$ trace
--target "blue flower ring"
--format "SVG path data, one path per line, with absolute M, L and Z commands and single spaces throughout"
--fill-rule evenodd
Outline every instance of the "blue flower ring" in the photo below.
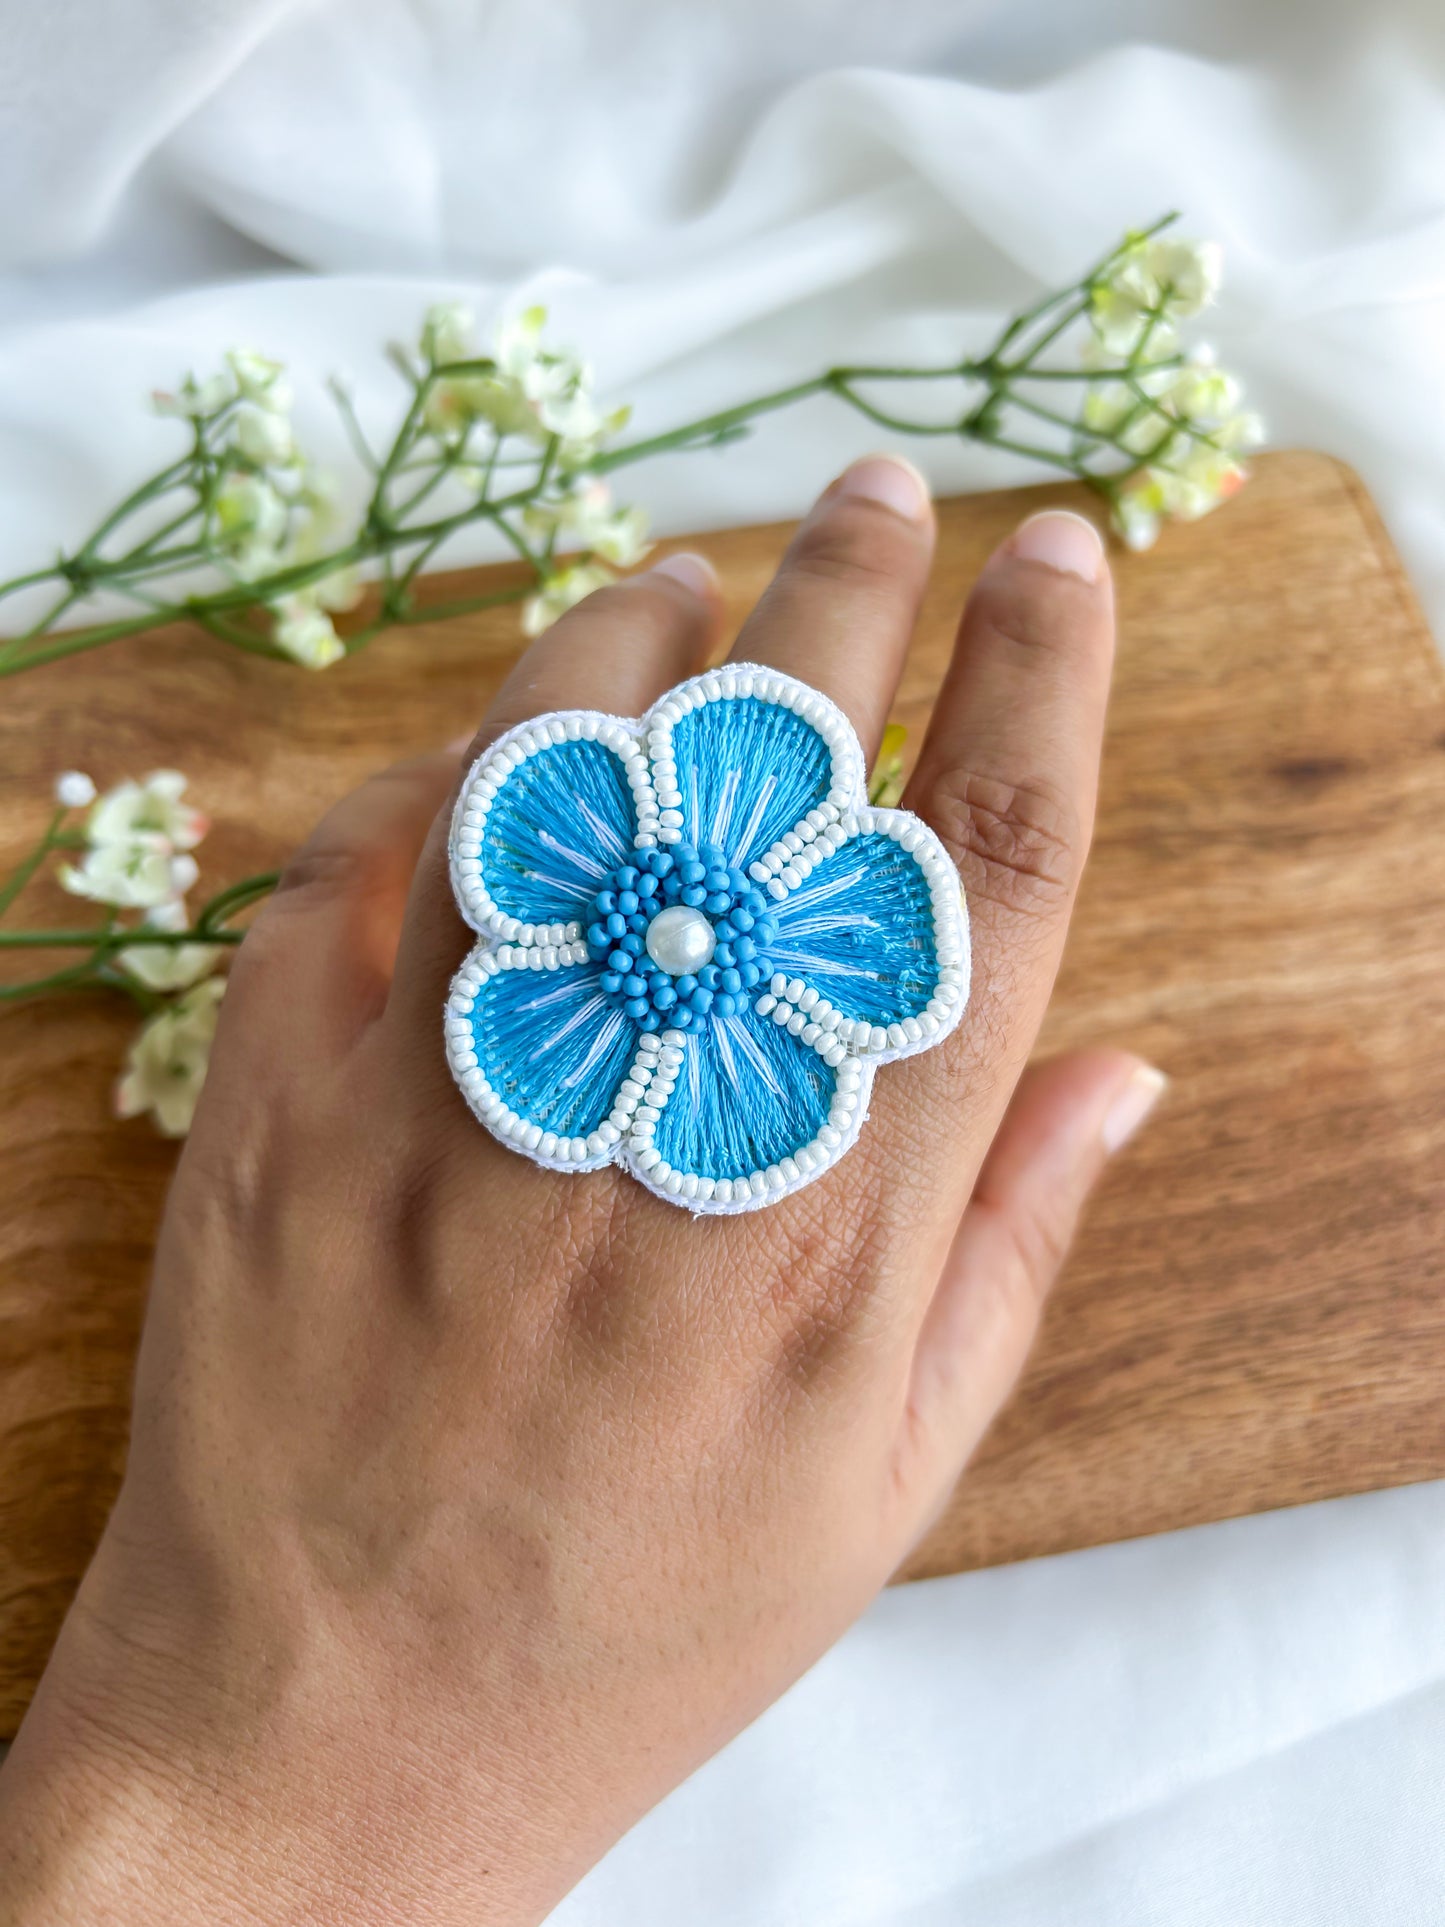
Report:
M 480 939 L 453 982 L 444 1024 L 449 1065 L 469 1107 L 496 1138 L 549 1168 L 579 1172 L 619 1163 L 655 1194 L 701 1213 L 739 1212 L 771 1203 L 823 1174 L 852 1146 L 863 1123 L 876 1065 L 932 1047 L 958 1023 L 968 997 L 968 919 L 957 871 L 936 836 L 910 812 L 869 807 L 862 747 L 842 711 L 809 686 L 766 668 L 731 663 L 677 686 L 637 722 L 584 711 L 549 714 L 503 735 L 468 772 L 452 821 L 449 862 L 457 903 Z

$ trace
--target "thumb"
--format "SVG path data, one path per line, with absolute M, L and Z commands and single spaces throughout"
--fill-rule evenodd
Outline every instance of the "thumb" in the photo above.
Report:
M 1109 1158 L 1129 1140 L 1168 1086 L 1164 1075 L 1137 1057 L 1110 1049 L 1075 1052 L 1029 1068 L 1021 1080 L 979 1176 L 921 1328 L 915 1351 L 900 1450 L 899 1485 L 909 1496 L 913 1535 L 919 1536 L 944 1504 L 961 1469 L 1011 1390 L 1031 1347 L 1044 1303 L 1063 1262 L 1088 1196 Z

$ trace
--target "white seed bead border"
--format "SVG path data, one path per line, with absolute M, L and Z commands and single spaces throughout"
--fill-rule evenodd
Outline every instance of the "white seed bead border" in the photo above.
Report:
M 447 1059 L 469 1108 L 500 1142 L 549 1168 L 580 1173 L 617 1163 L 657 1196 L 702 1215 L 734 1214 L 760 1208 L 796 1191 L 833 1167 L 855 1143 L 865 1120 L 876 1066 L 931 1048 L 956 1028 L 967 1002 L 971 975 L 968 911 L 957 871 L 937 835 L 908 811 L 870 808 L 866 800 L 866 765 L 853 727 L 835 704 L 805 683 L 757 665 L 729 663 L 679 685 L 637 721 L 586 711 L 557 712 L 513 728 L 477 759 L 463 784 L 451 823 L 449 849 L 452 884 L 463 915 L 482 938 L 451 984 L 445 1023 Z M 532 755 L 565 741 L 598 741 L 619 756 L 635 805 L 638 849 L 681 841 L 683 820 L 671 740 L 674 723 L 704 702 L 748 698 L 779 703 L 819 730 L 831 754 L 830 782 L 825 799 L 749 866 L 749 875 L 779 903 L 801 886 L 817 865 L 859 835 L 885 834 L 915 859 L 930 888 L 939 983 L 923 1012 L 885 1027 L 850 1019 L 801 979 L 776 974 L 753 1006 L 819 1055 L 836 1077 L 828 1119 L 813 1140 L 776 1164 L 732 1181 L 676 1171 L 655 1146 L 656 1126 L 673 1091 L 689 1038 L 683 1031 L 644 1032 L 607 1118 L 587 1136 L 561 1136 L 519 1116 L 490 1084 L 476 1059 L 470 1015 L 487 979 L 506 969 L 554 970 L 588 961 L 581 923 L 527 924 L 499 909 L 482 876 L 483 836 L 492 801 L 510 774 Z
M 971 976 L 971 946 L 966 904 L 957 869 L 937 835 L 909 811 L 865 807 L 850 811 L 793 860 L 798 870 L 778 896 L 783 901 L 825 857 L 842 851 L 851 839 L 870 834 L 886 835 L 913 857 L 929 886 L 938 977 L 936 987 L 922 1013 L 884 1027 L 849 1018 L 802 978 L 775 973 L 753 1004 L 759 1015 L 770 1016 L 835 1065 L 850 1055 L 880 1064 L 911 1056 L 942 1041 L 959 1023 L 967 1003 Z
M 655 1144 L 656 1128 L 676 1085 L 689 1037 L 679 1030 L 640 1034 L 635 1056 L 617 1090 L 610 1113 L 589 1135 L 562 1135 L 519 1115 L 484 1075 L 473 1047 L 472 1014 L 488 980 L 508 971 L 555 969 L 577 959 L 562 957 L 552 963 L 542 962 L 542 946 L 477 946 L 453 979 L 446 1009 L 445 1036 L 448 1064 L 470 1110 L 497 1140 L 549 1169 L 586 1173 L 616 1163 L 657 1196 L 701 1214 L 734 1214 L 760 1208 L 796 1191 L 836 1164 L 856 1141 L 867 1115 L 874 1071 L 873 1061 L 846 1054 L 834 1062 L 825 1050 L 826 1039 L 811 1045 L 834 1072 L 835 1086 L 826 1121 L 812 1141 L 764 1169 L 731 1180 L 678 1171 L 665 1160 Z
M 752 698 L 790 710 L 815 729 L 829 751 L 831 763 L 828 787 L 823 800 L 748 868 L 750 877 L 780 897 L 785 890 L 771 888 L 792 860 L 845 812 L 866 797 L 866 770 L 855 730 L 838 706 L 806 683 L 759 665 L 730 662 L 679 684 L 650 709 L 640 726 L 659 806 L 656 840 L 663 845 L 682 841 L 684 816 L 672 743 L 673 730 L 684 715 L 708 703 Z
M 849 1055 L 830 1067 L 836 1081 L 827 1119 L 813 1140 L 765 1168 L 730 1180 L 677 1170 L 662 1155 L 655 1143 L 656 1125 L 674 1088 L 690 1038 L 686 1032 L 662 1032 L 658 1070 L 648 1091 L 648 1102 L 638 1107 L 635 1122 L 619 1153 L 619 1162 L 646 1188 L 669 1203 L 680 1204 L 696 1215 L 735 1215 L 771 1205 L 815 1180 L 841 1160 L 857 1139 L 867 1115 L 874 1074 L 873 1062 Z
M 555 970 L 569 963 L 587 961 L 586 943 L 561 947 L 551 963 L 544 960 L 552 946 L 478 945 L 454 977 L 446 1006 L 445 1039 L 449 1066 L 467 1104 L 479 1121 L 503 1144 L 552 1169 L 579 1172 L 599 1169 L 616 1161 L 658 1066 L 663 1044 L 656 1033 L 641 1033 L 634 1059 L 621 1082 L 608 1117 L 589 1135 L 562 1135 L 520 1116 L 492 1085 L 481 1068 L 474 1047 L 472 1014 L 488 980 L 510 970 Z M 581 955 L 560 955 L 562 948 Z
M 621 760 L 637 817 L 636 847 L 653 847 L 658 841 L 658 809 L 640 724 L 590 711 L 556 712 L 517 726 L 503 735 L 476 760 L 463 783 L 453 813 L 449 837 L 449 868 L 459 909 L 472 928 L 503 943 L 550 947 L 576 944 L 584 933 L 580 921 L 528 924 L 504 911 L 494 900 L 483 876 L 483 852 L 486 821 L 495 797 L 511 774 L 532 756 L 566 742 L 598 742 Z

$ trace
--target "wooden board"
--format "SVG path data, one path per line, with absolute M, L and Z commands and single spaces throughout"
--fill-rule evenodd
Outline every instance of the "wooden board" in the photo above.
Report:
M 1393 552 L 1355 478 L 1323 456 L 1267 457 L 1245 495 L 1205 523 L 1171 532 L 1152 555 L 1118 559 L 1122 640 L 1096 848 L 1044 1045 L 1113 1041 L 1148 1053 L 1176 1079 L 1168 1107 L 1108 1179 L 1053 1305 L 1031 1371 L 910 1573 L 945 1572 L 1445 1473 L 1445 974 L 1445 708 L 1436 657 Z M 112 1497 L 123 1457 L 129 1377 L 152 1234 L 173 1154 L 143 1125 L 110 1122 L 107 1095 L 134 1019 L 101 996 L 8 1010 L 0 1031 L 0 1734 L 13 1730 Z M 515 613 L 385 637 L 347 669 L 320 678 L 259 663 L 187 634 L 120 646 L 7 685 L 0 717 L 0 860 L 14 861 L 41 821 L 54 771 L 78 764 L 106 783 L 164 762 L 181 764 L 218 823 L 203 852 L 208 883 L 276 863 L 332 798 L 393 755 L 452 738 L 479 715 L 516 647 Z M 966 587 L 988 550 L 1026 510 L 1079 495 L 1053 487 L 946 503 L 939 563 L 896 713 L 916 729 L 926 715 Z M 761 590 L 788 533 L 776 526 L 704 537 L 738 620 Z

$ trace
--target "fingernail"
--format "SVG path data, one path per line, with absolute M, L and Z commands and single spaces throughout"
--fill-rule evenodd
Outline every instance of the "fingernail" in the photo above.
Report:
M 654 565 L 649 573 L 662 575 L 676 581 L 695 595 L 704 599 L 715 597 L 719 589 L 718 575 L 710 562 L 703 556 L 694 552 L 677 552 L 666 557 Z
M 1061 573 L 1073 575 L 1089 582 L 1097 581 L 1102 570 L 1104 555 L 1102 540 L 1094 525 L 1084 517 L 1068 510 L 1049 510 L 1035 514 L 1024 521 L 1009 541 L 1008 550 L 1016 558 L 1037 562 Z
M 928 518 L 931 497 L 927 481 L 913 464 L 901 456 L 881 454 L 868 457 L 849 467 L 836 481 L 831 494 L 857 497 L 878 503 L 909 521 L 920 522 Z
M 1121 1149 L 1144 1123 L 1168 1087 L 1169 1081 L 1165 1074 L 1151 1065 L 1140 1064 L 1110 1103 L 1101 1127 L 1101 1139 L 1106 1153 L 1112 1155 Z

